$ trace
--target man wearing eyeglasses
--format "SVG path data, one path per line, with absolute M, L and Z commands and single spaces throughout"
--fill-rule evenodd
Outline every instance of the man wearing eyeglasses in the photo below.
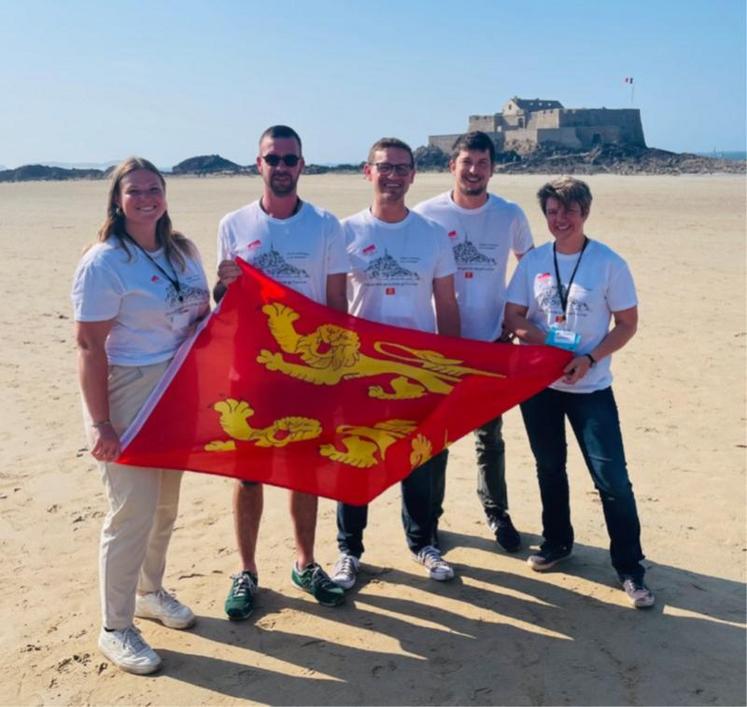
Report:
M 462 336 L 485 341 L 498 341 L 503 338 L 502 327 L 506 295 L 506 272 L 510 251 L 519 259 L 534 246 L 526 215 L 519 206 L 487 191 L 489 181 L 493 173 L 495 158 L 495 147 L 489 136 L 482 132 L 476 131 L 461 136 L 454 145 L 449 165 L 454 178 L 453 189 L 417 205 L 414 210 L 446 228 L 453 249 L 457 268 L 455 284 L 462 325 Z M 475 438 L 478 472 L 477 493 L 498 544 L 508 552 L 519 551 L 521 539 L 508 513 L 504 444 L 502 436 L 502 420 L 500 416 L 475 431 Z M 436 524 L 441 515 L 445 491 L 445 472 L 433 475 Z
M 454 290 L 453 276 L 456 269 L 451 247 L 444 229 L 405 207 L 405 197 L 415 175 L 413 152 L 407 144 L 395 138 L 382 138 L 371 147 L 363 172 L 373 188 L 373 202 L 370 208 L 343 220 L 343 228 L 351 263 L 352 314 L 377 322 L 457 337 L 460 331 L 459 316 Z M 407 544 L 414 560 L 423 565 L 429 577 L 440 582 L 451 579 L 454 571 L 433 545 L 434 524 L 430 477 L 436 468 L 445 466 L 445 454 L 439 454 L 412 472 L 402 483 L 402 516 Z M 363 531 L 367 524 L 368 508 L 339 503 L 337 513 L 339 558 L 332 573 L 334 581 L 347 590 L 355 584 L 363 551 Z
M 346 283 L 349 262 L 339 221 L 330 213 L 301 200 L 297 194 L 298 180 L 304 166 L 301 139 L 291 127 L 276 125 L 267 129 L 260 137 L 257 168 L 264 185 L 261 199 L 227 215 L 221 220 L 218 231 L 218 282 L 214 291 L 216 301 L 223 297 L 226 287 L 242 273 L 233 259 L 238 256 L 275 279 L 316 301 L 343 312 L 347 312 Z M 233 503 L 236 537 L 242 566 L 232 578 L 232 585 L 225 603 L 226 614 L 233 620 L 244 620 L 252 613 L 258 578 L 255 552 L 263 503 L 263 486 L 250 482 L 236 482 Z M 336 606 L 344 600 L 344 593 L 314 560 L 314 548 L 318 498 L 312 495 L 290 491 L 290 511 L 294 528 L 296 559 L 291 572 L 291 579 L 298 587 L 311 594 L 324 606 Z

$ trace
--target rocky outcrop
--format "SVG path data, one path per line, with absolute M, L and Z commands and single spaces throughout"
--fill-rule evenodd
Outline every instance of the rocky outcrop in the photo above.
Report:
M 513 161 L 496 165 L 496 171 L 502 173 L 585 174 L 606 173 L 626 175 L 631 174 L 692 174 L 721 172 L 732 173 L 745 173 L 745 161 L 718 159 L 687 153 L 676 153 L 658 149 L 632 145 L 619 145 L 609 144 L 599 146 L 587 151 L 581 151 L 560 147 L 546 146 L 520 156 Z
M 183 175 L 190 174 L 194 175 L 219 174 L 235 174 L 240 173 L 246 169 L 241 166 L 216 154 L 191 157 L 172 167 L 172 173 L 176 175 Z
M 54 181 L 80 179 L 100 179 L 105 175 L 101 170 L 95 169 L 66 169 L 58 167 L 52 167 L 44 165 L 36 164 L 34 165 L 24 165 L 14 169 L 4 170 L 0 171 L 0 182 L 48 181 Z
M 445 152 L 436 146 L 429 145 L 417 147 L 414 151 L 414 157 L 416 169 L 420 171 L 444 171 L 448 169 L 449 157 Z

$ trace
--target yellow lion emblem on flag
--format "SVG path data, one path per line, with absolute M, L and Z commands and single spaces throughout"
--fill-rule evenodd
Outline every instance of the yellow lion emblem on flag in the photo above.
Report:
M 369 385 L 368 396 L 379 399 L 410 399 L 419 398 L 429 393 L 448 395 L 463 376 L 470 374 L 498 378 L 505 376 L 464 366 L 460 360 L 447 358 L 437 351 L 412 349 L 403 345 L 378 341 L 374 343 L 374 350 L 383 356 L 378 358 L 361 353 L 360 338 L 356 332 L 333 324 L 324 324 L 305 336 L 297 332 L 294 326 L 300 315 L 288 306 L 280 303 L 270 303 L 261 308 L 267 316 L 270 331 L 284 353 L 298 356 L 303 363 L 296 363 L 286 360 L 282 353 L 262 349 L 256 360 L 270 371 L 275 371 L 317 385 L 336 385 L 342 380 L 376 377 L 382 375 L 390 376 L 387 389 L 381 385 Z

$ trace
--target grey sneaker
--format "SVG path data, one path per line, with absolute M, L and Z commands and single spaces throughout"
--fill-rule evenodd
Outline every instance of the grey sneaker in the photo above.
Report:
M 454 571 L 450 564 L 443 559 L 439 550 L 432 546 L 428 545 L 421 549 L 417 555 L 413 554 L 413 559 L 417 562 L 425 567 L 430 578 L 439 581 L 446 581 L 454 578 Z
M 157 620 L 167 627 L 177 629 L 185 629 L 194 625 L 196 619 L 191 609 L 180 602 L 172 595 L 162 588 L 156 592 L 136 596 L 135 617 L 148 618 Z
M 563 545 L 557 546 L 544 543 L 537 553 L 531 555 L 527 558 L 527 562 L 532 569 L 536 571 L 545 571 L 551 568 L 561 561 L 571 556 L 572 552 L 572 547 Z
M 622 581 L 622 585 L 629 601 L 632 606 L 639 609 L 652 607 L 655 603 L 655 596 L 651 590 L 646 586 L 642 579 L 640 580 L 629 577 L 625 577 Z
M 360 566 L 360 561 L 357 557 L 347 554 L 341 554 L 336 563 L 333 569 L 332 577 L 332 581 L 339 586 L 346 590 L 350 589 L 355 585 Z
M 161 659 L 142 637 L 137 627 L 131 626 L 125 629 L 109 631 L 102 628 L 99 637 L 98 646 L 102 654 L 123 671 L 143 675 L 153 673 L 161 667 Z

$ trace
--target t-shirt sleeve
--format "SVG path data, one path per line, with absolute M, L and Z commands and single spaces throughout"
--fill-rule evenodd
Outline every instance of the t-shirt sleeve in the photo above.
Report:
M 523 210 L 517 206 L 514 220 L 512 226 L 512 241 L 511 248 L 515 254 L 522 255 L 532 248 L 534 244 L 532 235 L 528 220 Z
M 107 267 L 105 263 L 92 259 L 81 263 L 75 273 L 72 290 L 72 297 L 75 320 L 80 322 L 95 321 L 107 321 L 115 318 L 119 312 L 124 290 L 121 281 L 114 271 Z
M 225 218 L 219 224 L 217 234 L 217 265 L 219 265 L 222 261 L 234 259 L 229 245 L 229 234 Z
M 328 235 L 326 244 L 327 250 L 327 273 L 331 275 L 334 274 L 349 273 L 351 269 L 347 250 L 345 234 L 339 221 L 334 217 L 330 215 L 328 226 Z
M 434 271 L 434 278 L 439 278 L 449 276 L 457 272 L 457 269 L 452 247 L 445 229 L 434 224 L 434 228 L 437 230 L 438 246 L 438 252 L 436 264 Z
M 528 285 L 528 260 L 524 257 L 518 264 L 507 289 L 506 300 L 508 302 L 522 306 L 529 307 L 531 294 Z
M 607 291 L 607 302 L 611 312 L 617 312 L 634 307 L 638 304 L 636 291 L 632 275 L 629 268 L 623 259 L 619 259 L 612 263 L 610 275 L 610 279 Z

